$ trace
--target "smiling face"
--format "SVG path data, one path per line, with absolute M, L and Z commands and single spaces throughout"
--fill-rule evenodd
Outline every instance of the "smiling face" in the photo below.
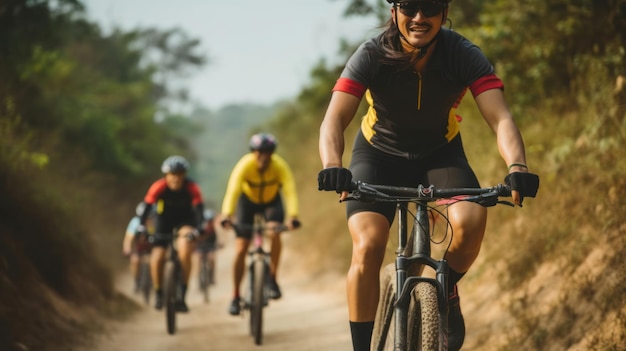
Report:
M 395 6 L 391 8 L 392 18 L 405 40 L 412 46 L 417 48 L 425 46 L 431 43 L 443 25 L 444 20 L 447 16 L 447 9 L 441 3 L 429 1 L 404 1 L 398 2 Z
M 175 191 L 182 189 L 186 175 L 186 173 L 184 172 L 179 172 L 177 173 L 169 173 L 165 174 L 165 180 L 167 185 L 170 190 Z
M 262 151 L 253 151 L 254 154 L 256 158 L 257 164 L 257 169 L 261 172 L 265 171 L 269 165 L 272 156 L 272 152 Z

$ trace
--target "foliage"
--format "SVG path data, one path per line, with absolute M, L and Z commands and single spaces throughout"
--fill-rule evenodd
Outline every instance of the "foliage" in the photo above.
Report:
M 172 143 L 178 153 L 186 148 L 168 127 L 154 122 L 157 113 L 167 118 L 169 114 L 166 102 L 177 101 L 183 94 L 168 91 L 167 84 L 171 76 L 187 72 L 205 62 L 204 56 L 196 52 L 198 41 L 189 37 L 179 29 L 160 31 L 152 29 L 138 30 L 126 33 L 116 30 L 108 36 L 103 35 L 97 25 L 88 22 L 81 17 L 82 6 L 76 1 L 60 1 L 57 7 L 52 7 L 46 2 L 11 1 L 0 14 L 0 21 L 4 27 L 0 38 L 10 50 L 1 51 L 0 93 L 4 100 L 9 99 L 33 133 L 57 133 L 66 145 L 81 149 L 93 163 L 93 167 L 107 173 L 133 175 L 145 175 L 165 154 L 157 145 Z
M 191 154 L 185 135 L 196 130 L 189 118 L 173 111 L 172 104 L 183 101 L 184 94 L 169 88 L 174 76 L 194 69 L 205 62 L 203 56 L 195 51 L 199 42 L 177 29 L 165 31 L 147 29 L 124 32 L 116 30 L 105 36 L 98 26 L 84 19 L 82 4 L 76 0 L 9 0 L 0 2 L 0 165 L 0 192 L 3 198 L 0 214 L 0 298 L 14 303 L 0 306 L 0 349 L 30 348 L 54 350 L 57 345 L 67 344 L 93 324 L 94 320 L 82 315 L 86 309 L 107 315 L 113 296 L 111 243 L 115 242 L 115 253 L 119 250 L 117 233 L 122 234 L 129 216 L 151 177 L 158 172 L 160 162 L 169 153 Z M 165 38 L 154 43 L 153 38 Z

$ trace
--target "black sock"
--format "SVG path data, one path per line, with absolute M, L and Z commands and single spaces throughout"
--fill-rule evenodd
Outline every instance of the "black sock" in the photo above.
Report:
M 181 295 L 183 302 L 185 299 L 185 298 L 187 291 L 187 285 L 181 285 Z
M 369 351 L 372 335 L 374 325 L 374 321 L 368 322 L 354 322 L 350 321 L 350 328 L 352 337 L 353 351 Z
M 448 296 L 452 296 L 456 294 L 455 290 L 455 286 L 466 273 L 459 273 L 455 271 L 452 269 L 449 270 L 448 285 Z

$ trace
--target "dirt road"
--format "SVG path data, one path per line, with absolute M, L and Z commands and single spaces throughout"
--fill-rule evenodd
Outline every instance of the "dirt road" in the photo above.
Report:
M 147 306 L 140 312 L 123 322 L 115 322 L 107 326 L 105 334 L 97 337 L 96 344 L 91 346 L 88 350 L 99 351 L 126 350 L 130 351 L 203 350 L 230 351 L 265 350 L 269 351 L 290 350 L 309 351 L 320 350 L 347 351 L 351 350 L 351 345 L 344 292 L 344 276 L 332 275 L 316 278 L 306 275 L 289 254 L 288 236 L 285 241 L 285 253 L 280 280 L 283 293 L 283 299 L 272 301 L 264 311 L 264 338 L 263 345 L 255 345 L 249 333 L 247 316 L 230 316 L 227 312 L 231 297 L 230 264 L 232 255 L 229 243 L 219 251 L 217 283 L 211 292 L 211 302 L 204 303 L 193 278 L 188 295 L 188 304 L 191 311 L 187 314 L 178 314 L 177 324 L 178 328 L 176 335 L 167 335 L 164 312 L 154 310 L 151 306 Z M 130 292 L 132 285 L 129 275 L 119 276 L 116 285 L 121 292 Z M 138 296 L 132 296 L 139 301 Z

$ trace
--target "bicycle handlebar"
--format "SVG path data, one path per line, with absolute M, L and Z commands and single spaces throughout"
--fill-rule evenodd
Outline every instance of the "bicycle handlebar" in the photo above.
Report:
M 277 232 L 284 232 L 289 230 L 288 226 L 284 224 L 272 225 L 265 224 L 260 227 L 260 229 L 264 231 L 269 230 L 271 230 Z M 254 230 L 259 228 L 254 225 L 238 224 L 231 223 L 233 222 L 228 221 L 228 225 L 232 227 L 235 231 L 244 230 Z M 225 228 L 227 227 L 222 226 Z
M 498 200 L 501 197 L 511 197 L 511 189 L 508 185 L 500 184 L 492 187 L 480 188 L 436 188 L 432 185 L 427 187 L 420 185 L 416 188 L 371 184 L 360 181 L 353 181 L 351 184 L 350 194 L 344 201 L 349 200 L 381 202 L 420 202 L 418 201 L 432 202 L 444 199 L 450 199 L 457 196 L 469 196 L 461 200 L 466 201 L 474 202 L 486 207 L 494 206 L 499 203 L 513 206 L 511 202 Z

